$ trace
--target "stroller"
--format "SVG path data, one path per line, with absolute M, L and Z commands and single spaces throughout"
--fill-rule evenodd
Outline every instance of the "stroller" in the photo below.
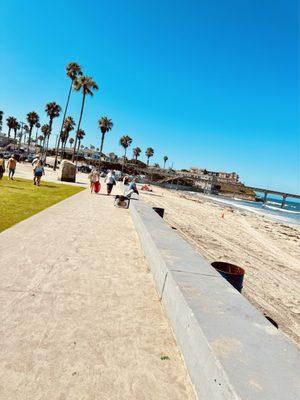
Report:
M 118 208 L 121 208 L 128 209 L 130 204 L 130 198 L 126 196 L 122 195 L 116 195 L 115 198 L 114 206 Z

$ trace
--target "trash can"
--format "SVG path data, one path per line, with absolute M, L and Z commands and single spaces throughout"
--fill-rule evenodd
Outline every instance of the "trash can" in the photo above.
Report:
M 245 272 L 243 268 L 237 266 L 226 262 L 222 262 L 218 261 L 216 262 L 212 262 L 211 264 L 228 282 L 236 289 L 240 292 L 242 291 L 243 285 L 243 280 Z
M 154 207 L 153 206 L 153 210 L 162 218 L 164 217 L 164 208 Z

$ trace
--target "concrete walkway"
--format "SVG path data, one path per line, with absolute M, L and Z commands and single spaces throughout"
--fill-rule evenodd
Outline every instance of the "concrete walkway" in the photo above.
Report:
M 160 304 L 128 211 L 114 208 L 112 198 L 101 195 L 92 195 L 86 190 L 24 221 L 0 234 L 1 273 L 0 294 L 0 400 L 158 400 L 195 399 L 179 352 Z M 164 355 L 170 359 L 161 360 Z

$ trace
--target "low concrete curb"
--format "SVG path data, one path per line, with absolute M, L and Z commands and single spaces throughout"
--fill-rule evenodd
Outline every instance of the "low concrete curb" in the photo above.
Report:
M 184 358 L 187 369 L 199 400 L 295 400 L 300 398 L 300 360 L 298 348 L 270 323 L 237 291 L 224 279 L 161 219 L 148 205 L 141 201 L 132 201 L 130 207 L 131 214 L 143 249 L 153 275 L 158 293 L 170 322 L 176 339 Z

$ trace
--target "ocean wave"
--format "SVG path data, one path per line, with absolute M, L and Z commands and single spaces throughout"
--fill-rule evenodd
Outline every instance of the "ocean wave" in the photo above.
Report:
M 300 211 L 296 211 L 288 210 L 284 208 L 277 207 L 271 206 L 267 204 L 264 204 L 262 207 L 278 211 L 286 213 L 299 214 L 300 216 Z M 274 203 L 277 204 L 279 203 Z
M 204 195 L 208 198 L 213 201 L 239 209 L 241 209 L 255 214 L 260 215 L 271 218 L 271 219 L 279 221 L 290 224 L 294 224 L 299 225 L 300 223 L 298 216 L 300 213 L 298 212 L 280 209 L 281 208 L 269 206 L 254 202 L 247 202 L 249 204 L 242 204 L 246 202 L 240 202 L 232 200 L 210 195 Z
M 281 205 L 281 201 L 270 201 L 268 199 L 266 204 L 280 205 L 279 206 Z

